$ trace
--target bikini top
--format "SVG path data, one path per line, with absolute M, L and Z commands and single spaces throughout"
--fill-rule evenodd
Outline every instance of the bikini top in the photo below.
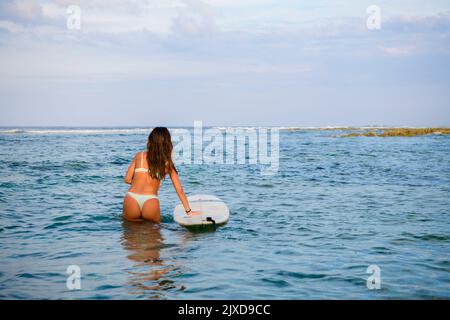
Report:
M 141 155 L 141 163 L 140 168 L 136 168 L 135 171 L 135 173 L 141 172 L 146 173 L 148 173 L 149 170 L 148 169 L 143 167 L 144 159 L 144 152 L 142 152 Z
M 135 168 L 135 171 L 133 172 L 137 173 L 141 172 L 145 173 L 149 173 L 149 169 L 143 167 L 144 163 L 144 153 L 146 152 L 142 152 L 141 155 L 141 161 L 140 168 Z M 165 180 L 165 176 L 162 180 L 161 178 L 161 185 L 164 180 Z

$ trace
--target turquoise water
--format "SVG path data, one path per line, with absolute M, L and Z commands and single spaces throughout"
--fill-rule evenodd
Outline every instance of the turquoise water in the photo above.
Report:
M 160 226 L 147 223 L 124 223 L 121 218 L 122 198 L 128 187 L 122 183 L 123 175 L 133 154 L 145 147 L 147 130 L 86 130 L 81 132 L 34 130 L 13 131 L 4 129 L 0 134 L 0 298 L 5 299 L 345 299 L 365 299 L 398 298 L 417 299 L 450 298 L 450 136 L 427 136 L 408 138 L 339 138 L 340 131 L 302 130 L 280 132 L 280 169 L 275 176 L 263 176 L 256 167 L 249 165 L 179 165 L 178 169 L 187 194 L 208 193 L 220 197 L 228 204 L 231 214 L 229 223 L 215 232 L 191 233 L 173 222 L 171 213 L 178 200 L 169 180 L 164 183 L 160 192 L 163 222 Z M 381 269 L 381 290 L 369 290 L 366 285 L 367 267 L 375 264 Z M 77 264 L 81 270 L 81 290 L 68 290 L 66 268 Z

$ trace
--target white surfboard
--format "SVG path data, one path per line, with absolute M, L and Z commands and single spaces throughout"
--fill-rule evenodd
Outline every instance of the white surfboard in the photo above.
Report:
M 174 210 L 174 221 L 184 227 L 191 228 L 209 226 L 216 227 L 227 223 L 229 219 L 229 210 L 225 203 L 220 199 L 211 195 L 194 195 L 187 198 L 193 211 L 202 211 L 204 214 L 196 215 L 187 215 L 182 204 L 177 205 Z

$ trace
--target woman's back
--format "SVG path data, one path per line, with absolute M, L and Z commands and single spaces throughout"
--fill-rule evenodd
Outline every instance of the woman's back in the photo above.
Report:
M 160 180 L 152 178 L 149 173 L 149 169 L 146 157 L 146 152 L 141 152 L 136 155 L 135 160 L 135 165 L 134 174 L 129 191 L 141 194 L 153 194 L 157 195 L 161 182 Z

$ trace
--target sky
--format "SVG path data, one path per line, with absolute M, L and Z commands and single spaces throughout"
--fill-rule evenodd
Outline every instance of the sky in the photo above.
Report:
M 1 0 L 0 5 L 0 126 L 184 126 L 200 119 L 206 126 L 338 126 L 353 125 L 450 126 L 450 2 L 446 0 L 316 0 L 304 1 L 282 0 L 109 0 Z M 376 16 L 366 10 L 374 4 L 380 9 L 379 29 L 368 28 L 367 21 Z M 74 5 L 80 9 L 79 18 L 69 9 Z M 73 28 L 72 21 L 80 21 L 80 28 Z

